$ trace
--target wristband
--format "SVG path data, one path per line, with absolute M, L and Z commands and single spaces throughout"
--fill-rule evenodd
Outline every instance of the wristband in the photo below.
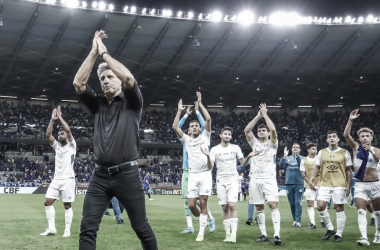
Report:
M 103 56 L 105 54 L 110 54 L 106 51 L 104 51 L 100 56 L 104 61 Z
M 187 118 L 188 116 L 187 112 L 184 116 L 184 118 Z
M 200 111 L 196 110 L 196 114 L 199 114 L 199 112 Z

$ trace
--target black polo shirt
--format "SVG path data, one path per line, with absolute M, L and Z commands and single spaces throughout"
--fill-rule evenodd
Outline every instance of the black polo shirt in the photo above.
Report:
M 112 103 L 108 104 L 107 97 L 103 94 L 98 96 L 87 84 L 85 92 L 80 94 L 80 98 L 90 111 L 95 116 L 94 133 L 94 147 L 95 163 L 102 166 L 111 166 L 138 159 L 139 153 L 139 140 L 138 133 L 142 110 L 143 102 L 143 98 L 136 81 L 132 89 L 125 89 L 122 86 L 122 91 L 119 95 L 114 97 Z

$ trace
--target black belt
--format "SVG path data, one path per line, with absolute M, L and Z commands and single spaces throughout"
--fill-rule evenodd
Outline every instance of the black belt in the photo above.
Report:
M 115 174 L 124 170 L 134 165 L 138 165 L 138 163 L 135 159 L 134 161 L 131 161 L 127 162 L 114 166 L 103 167 L 99 165 L 97 165 L 97 168 L 101 171 L 105 173 L 111 174 L 109 175 Z

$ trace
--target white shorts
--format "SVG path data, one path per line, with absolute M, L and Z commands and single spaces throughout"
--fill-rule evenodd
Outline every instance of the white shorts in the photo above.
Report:
M 319 187 L 318 195 L 317 200 L 321 200 L 323 201 L 330 202 L 331 197 L 332 199 L 333 203 L 339 205 L 347 203 L 346 202 L 346 191 L 345 187 Z
M 217 183 L 217 190 L 218 204 L 221 205 L 225 205 L 232 202 L 232 203 L 236 203 L 238 199 L 239 188 L 237 187 L 239 186 L 237 181 L 235 180 L 232 181 L 227 183 Z
M 318 198 L 317 197 L 318 190 L 315 191 L 310 189 L 306 189 L 304 193 L 305 196 L 307 201 L 314 201 Z
M 69 203 L 74 202 L 75 198 L 75 185 L 76 183 L 74 178 L 69 178 L 71 179 L 57 180 L 53 180 L 49 186 L 49 187 L 45 196 L 45 198 L 49 198 L 54 199 L 58 201 L 61 194 L 62 196 L 62 202 L 67 203 Z
M 212 186 L 212 176 L 211 171 L 207 171 L 203 172 L 191 172 L 189 173 L 188 184 L 188 193 L 187 198 L 198 198 L 200 195 L 211 196 Z
M 354 189 L 354 197 L 363 199 L 367 201 L 370 200 L 374 200 L 380 198 L 380 183 L 379 181 L 373 182 L 358 182 L 358 180 L 355 184 Z
M 265 204 L 265 198 L 266 198 L 268 202 L 279 202 L 278 187 L 276 179 L 271 178 L 265 179 L 258 179 L 252 178 L 250 179 L 249 188 L 249 204 L 254 204 L 256 205 Z

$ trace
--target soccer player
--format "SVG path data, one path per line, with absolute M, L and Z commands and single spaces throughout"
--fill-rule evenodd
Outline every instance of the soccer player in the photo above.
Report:
M 187 196 L 188 190 L 188 181 L 189 171 L 188 158 L 185 145 L 181 140 L 181 144 L 183 145 L 183 171 L 181 184 L 182 186 L 182 199 L 184 199 L 184 205 L 185 213 L 187 224 L 187 228 L 180 233 L 185 234 L 190 233 L 194 233 L 194 230 L 192 220 L 191 211 L 189 208 Z M 194 108 L 201 128 L 200 133 L 202 133 L 204 129 L 205 123 L 203 116 L 199 113 L 199 105 L 197 101 L 194 104 Z M 215 230 L 215 220 L 212 215 L 208 207 L 207 208 L 209 227 L 210 232 L 213 233 Z M 178 125 L 181 129 L 188 116 L 192 113 L 191 106 L 189 105 L 186 110 L 185 115 L 181 119 Z M 191 129 L 188 130 L 188 135 L 191 136 Z M 197 200 L 197 205 L 200 206 L 199 200 Z M 200 217 L 196 217 L 198 221 Z
M 207 204 L 208 196 L 211 196 L 212 184 L 211 168 L 207 165 L 207 156 L 203 154 L 201 148 L 207 148 L 210 146 L 211 130 L 211 117 L 201 101 L 201 93 L 197 91 L 198 103 L 205 118 L 205 130 L 200 134 L 200 123 L 196 120 L 190 121 L 189 128 L 191 132 L 191 136 L 185 134 L 178 126 L 181 113 L 185 109 L 182 104 L 182 98 L 178 104 L 178 111 L 173 123 L 173 129 L 181 140 L 185 145 L 188 156 L 189 169 L 188 190 L 188 199 L 189 207 L 195 217 L 199 217 L 200 229 L 196 241 L 204 241 L 204 233 L 207 223 Z M 196 203 L 199 197 L 200 203 L 201 211 L 197 210 Z
M 73 215 L 73 211 L 71 204 L 75 198 L 75 175 L 73 167 L 77 146 L 68 125 L 62 117 L 62 113 L 59 105 L 58 108 L 53 110 L 51 119 L 47 129 L 46 134 L 50 144 L 56 152 L 55 157 L 55 167 L 54 178 L 49 187 L 45 196 L 45 207 L 46 217 L 48 221 L 48 227 L 45 232 L 44 232 L 39 235 L 44 236 L 54 235 L 57 233 L 55 225 L 55 210 L 53 204 L 61 195 L 65 211 L 65 228 L 63 237 L 70 237 L 70 231 Z M 60 121 L 62 125 L 58 132 L 58 140 L 57 142 L 52 134 L 53 125 L 56 120 Z
M 307 145 L 308 156 L 302 159 L 300 164 L 300 168 L 301 174 L 305 182 L 305 188 L 306 186 L 305 194 L 308 205 L 307 210 L 311 225 L 307 228 L 312 229 L 316 229 L 315 220 L 314 203 L 317 197 L 317 191 L 319 179 L 319 175 L 315 178 L 314 182 L 316 183 L 315 190 L 311 189 L 310 183 L 310 179 L 312 175 L 312 173 L 315 167 L 315 164 L 317 152 L 317 145 L 313 143 L 311 143 Z
M 284 157 L 280 160 L 279 164 L 281 168 L 285 168 L 285 178 L 286 176 L 285 187 L 286 187 L 288 200 L 290 204 L 293 221 L 293 226 L 297 227 L 301 227 L 302 207 L 302 197 L 304 189 L 304 184 L 302 176 L 300 170 L 300 163 L 303 158 L 304 157 L 299 155 L 300 151 L 300 145 L 297 143 L 293 143 L 292 148 L 292 155 L 288 156 L 289 151 L 286 146 L 284 149 Z
M 327 240 L 334 234 L 333 242 L 338 242 L 342 241 L 342 236 L 346 220 L 346 216 L 344 210 L 344 205 L 350 192 L 351 169 L 352 163 L 350 153 L 346 150 L 338 146 L 339 139 L 337 131 L 329 131 L 327 134 L 327 142 L 329 146 L 319 151 L 315 163 L 316 164 L 310 181 L 312 184 L 312 190 L 317 184 L 314 179 L 320 174 L 318 195 L 317 199 L 317 203 L 319 214 L 328 229 L 322 240 Z M 326 208 L 327 204 L 330 200 L 331 196 L 336 209 L 337 221 L 337 229 L 336 231 L 330 219 L 330 216 Z
M 143 186 L 144 190 L 147 194 L 149 198 L 149 201 L 153 201 L 155 199 L 151 198 L 150 191 L 150 182 L 149 184 L 150 179 L 149 177 L 150 175 L 148 171 L 146 171 L 146 176 L 145 174 Z
M 279 246 L 282 242 L 280 238 L 280 213 L 278 207 L 278 203 L 279 199 L 278 194 L 278 188 L 276 178 L 276 155 L 278 147 L 277 133 L 274 125 L 267 113 L 266 103 L 259 106 L 260 110 L 255 118 L 248 124 L 244 130 L 247 140 L 253 151 L 250 155 L 253 153 L 259 153 L 256 155 L 251 157 L 250 171 L 249 196 L 249 204 L 255 204 L 258 218 L 259 226 L 262 236 L 256 241 L 261 242 L 269 241 L 268 240 L 265 223 L 264 203 L 266 197 L 271 211 L 274 230 L 274 243 Z M 261 124 L 258 128 L 258 140 L 251 131 L 261 118 L 265 118 L 266 126 Z
M 238 220 L 236 205 L 238 199 L 239 183 L 239 176 L 236 170 L 236 160 L 239 160 L 240 164 L 245 165 L 243 153 L 238 145 L 232 144 L 230 142 L 233 132 L 231 127 L 224 127 L 221 131 L 220 136 L 221 140 L 220 144 L 212 148 L 210 152 L 206 149 L 202 147 L 202 152 L 207 156 L 208 162 L 208 166 L 211 170 L 216 162 L 217 169 L 217 188 L 218 204 L 222 206 L 223 214 L 223 224 L 225 229 L 226 235 L 224 242 L 236 243 L 236 236 Z
M 380 149 L 376 148 L 371 145 L 374 134 L 371 129 L 364 127 L 357 132 L 359 138 L 360 144 L 353 139 L 351 135 L 352 122 L 360 116 L 358 109 L 351 111 L 344 133 L 344 136 L 347 142 L 353 150 L 356 182 L 354 187 L 355 191 L 355 203 L 358 210 L 358 219 L 359 229 L 361 233 L 361 237 L 357 242 L 358 245 L 363 246 L 368 246 L 370 245 L 367 234 L 367 222 L 366 213 L 367 201 L 371 200 L 374 211 L 374 215 L 379 219 L 380 215 L 380 185 L 377 167 L 380 157 Z M 375 238 L 373 242 L 376 243 L 380 243 L 380 239 L 379 222 L 377 221 Z

